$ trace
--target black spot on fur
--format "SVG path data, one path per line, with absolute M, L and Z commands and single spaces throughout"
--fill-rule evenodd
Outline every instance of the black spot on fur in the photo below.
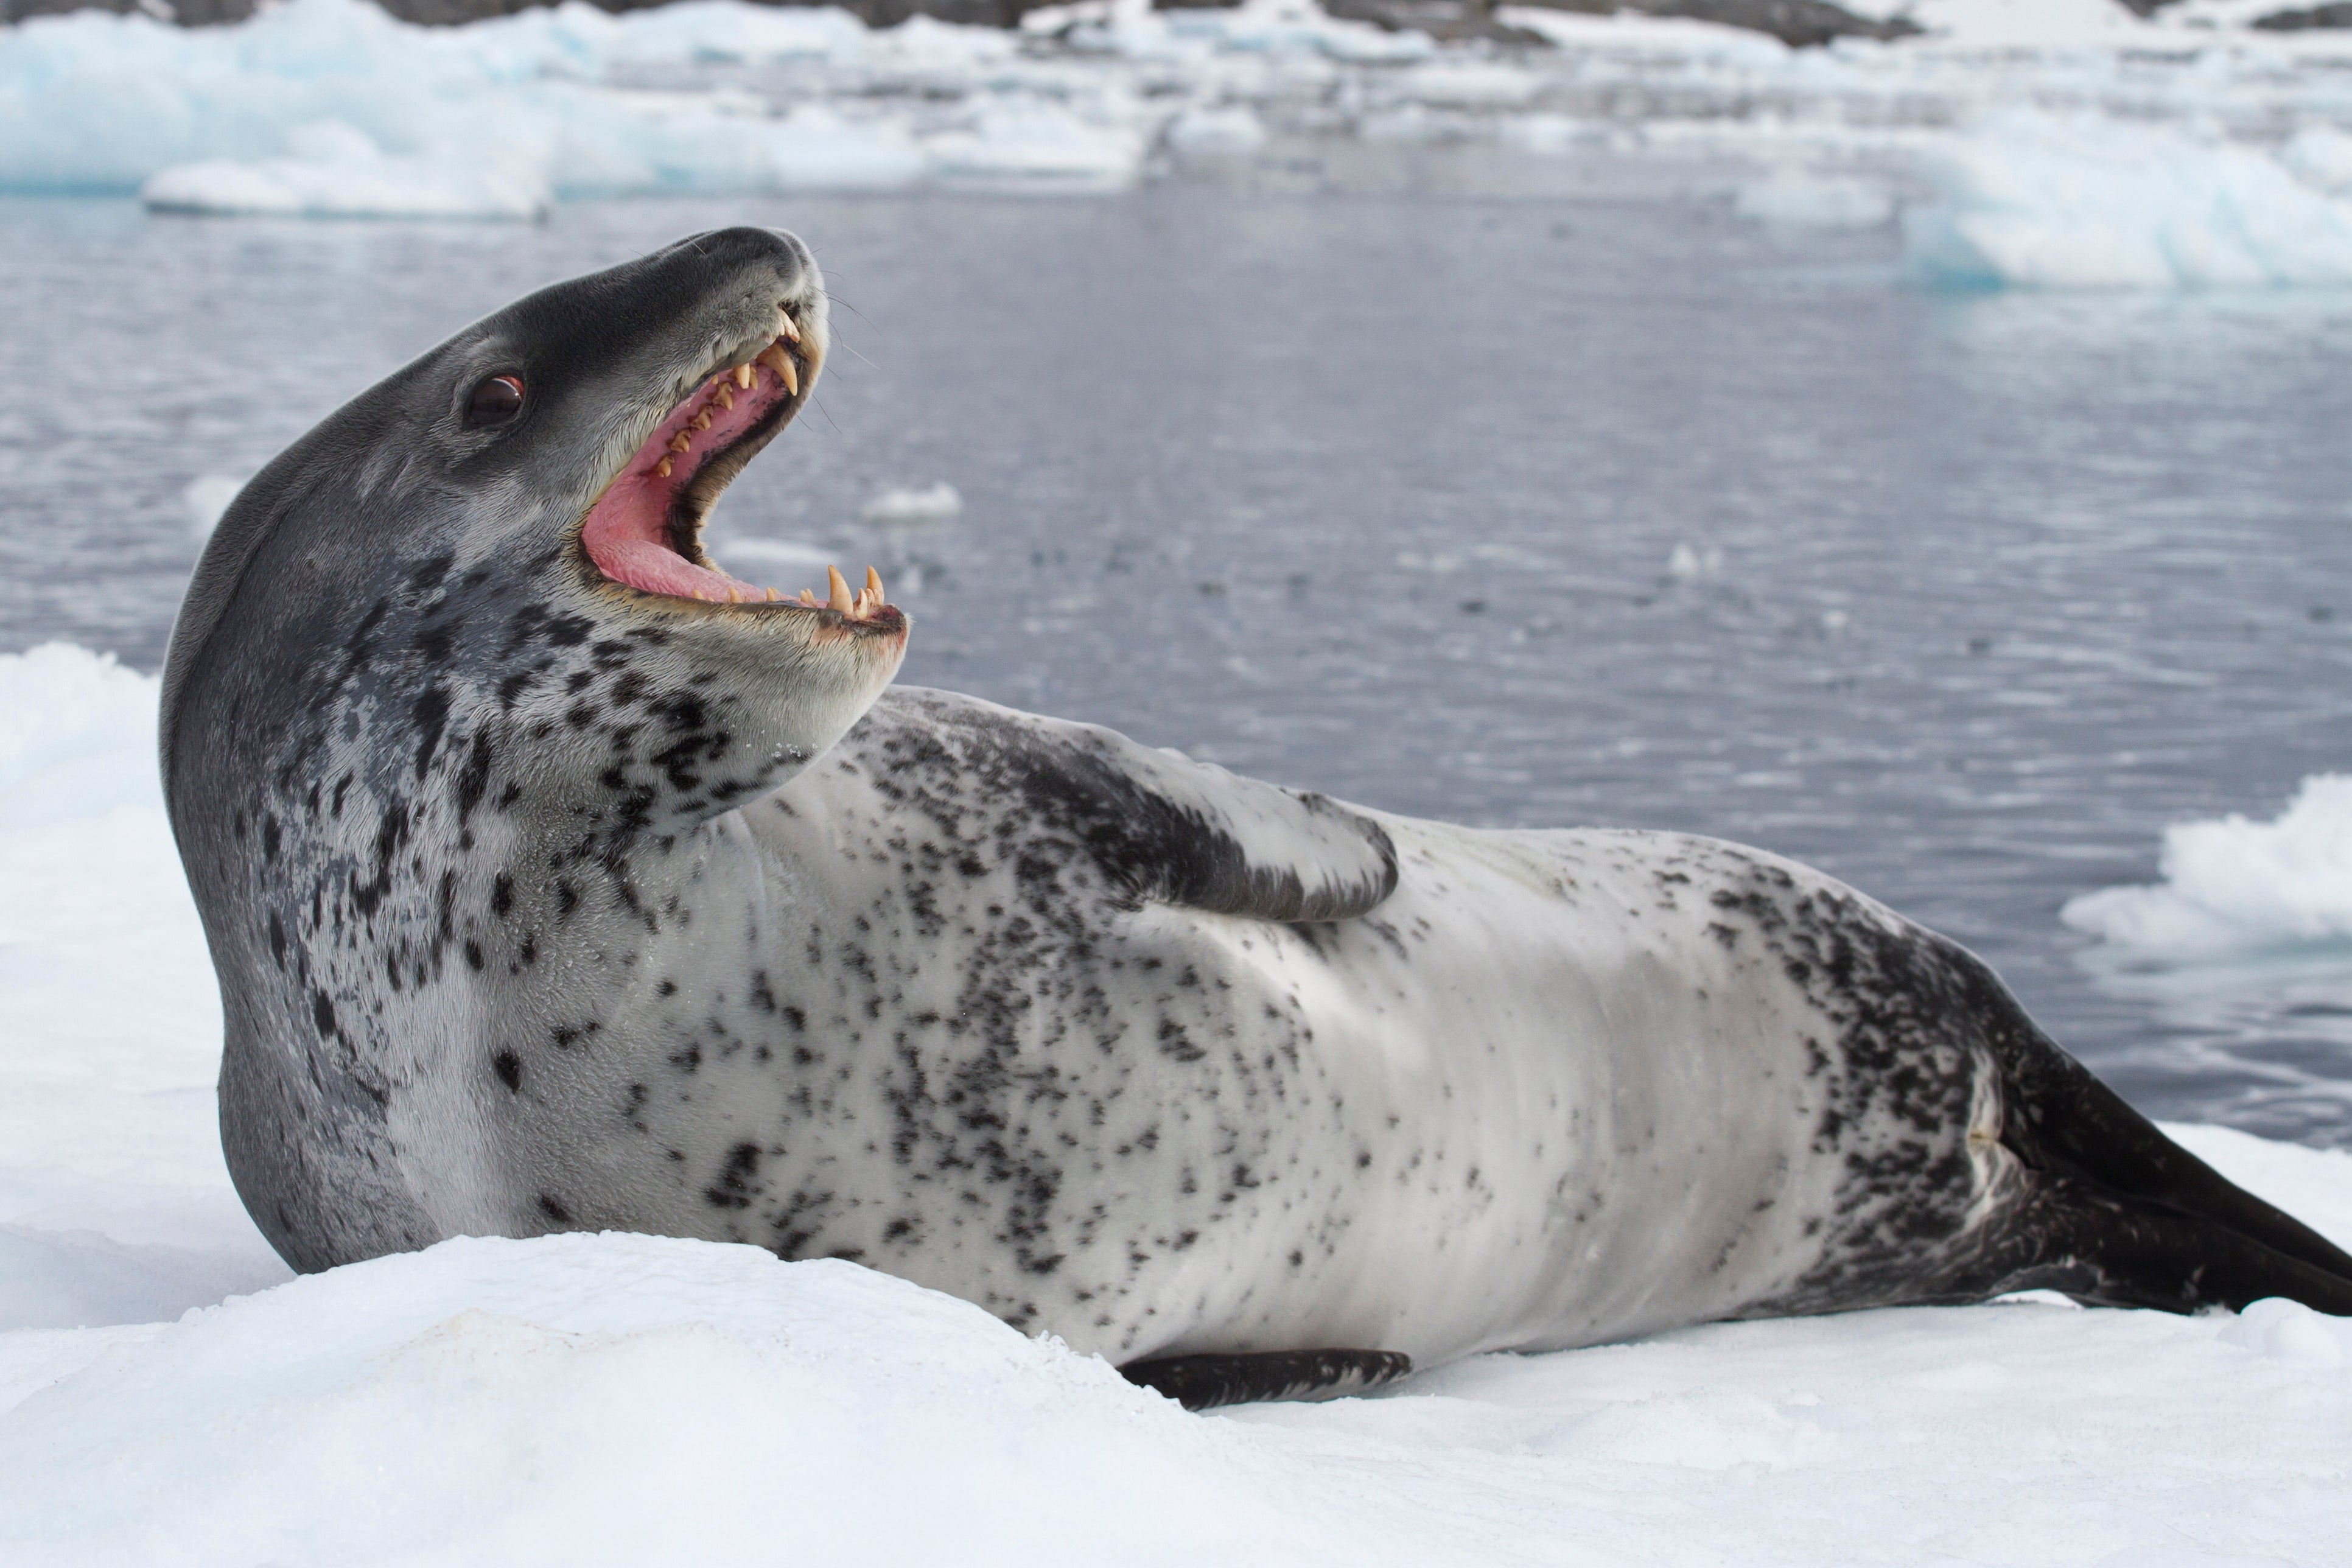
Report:
M 751 1142 L 740 1142 L 731 1149 L 713 1184 L 706 1189 L 705 1197 L 715 1207 L 739 1209 L 748 1208 L 755 1194 L 755 1183 L 761 1158 L 761 1150 Z

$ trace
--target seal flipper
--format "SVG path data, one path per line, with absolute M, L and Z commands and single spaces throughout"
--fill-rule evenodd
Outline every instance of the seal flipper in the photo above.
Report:
M 2190 1311 L 2213 1305 L 2237 1310 L 2265 1296 L 2284 1296 L 2331 1315 L 2352 1315 L 2352 1257 L 2298 1220 L 2238 1187 L 2170 1140 L 2095 1077 L 2044 1040 L 2021 1053 L 2006 1076 L 2017 1092 L 2014 1114 L 2006 1118 L 2000 1142 L 2033 1173 L 2035 1189 L 2017 1220 L 2037 1241 L 2036 1280 L 2089 1303 Z
M 2236 1310 L 2264 1297 L 2284 1296 L 2331 1315 L 2352 1315 L 2352 1257 L 2303 1223 L 2238 1187 L 2174 1142 L 2040 1031 L 1988 968 L 1969 955 L 1964 968 L 1999 1068 L 2003 1109 L 1999 1142 L 2024 1166 L 2029 1187 L 1995 1248 L 2011 1270 L 1993 1290 L 2051 1288 L 2089 1303 L 2189 1312 L 2214 1305 Z
M 1063 835 L 1134 903 L 1160 902 L 1284 923 L 1342 921 L 1370 912 L 1394 890 L 1398 874 L 1395 847 L 1377 822 L 1320 795 L 1291 792 L 1168 752 L 1148 748 L 1108 729 L 1034 716 L 954 694 L 901 687 L 887 694 L 863 726 L 866 743 L 881 751 L 890 788 L 909 803 L 953 811 L 955 800 L 924 798 L 973 786 L 1022 799 L 1029 826 Z M 917 710 L 919 722 L 890 724 L 898 711 Z
M 1412 1369 L 1410 1358 L 1400 1352 L 1361 1350 L 1328 1350 L 1173 1356 L 1129 1363 L 1118 1369 L 1129 1382 L 1158 1391 L 1193 1411 L 1261 1401 L 1331 1399 L 1363 1392 L 1406 1375 Z

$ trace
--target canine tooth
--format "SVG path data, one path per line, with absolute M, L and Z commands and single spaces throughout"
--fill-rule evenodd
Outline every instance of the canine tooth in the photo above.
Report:
M 749 363 L 735 367 L 731 373 L 738 387 L 743 390 L 749 390 L 752 385 L 755 373 L 752 365 Z
M 712 425 L 712 417 L 706 412 L 697 414 L 691 423 L 693 428 L 698 431 L 707 430 Z
M 790 354 L 779 344 L 772 344 L 757 357 L 757 363 L 769 366 L 784 384 L 791 394 L 797 396 L 800 389 L 798 375 Z
M 656 463 L 654 469 L 659 477 L 666 478 L 670 477 L 673 471 L 674 464 L 671 458 L 665 457 Z
M 673 436 L 667 446 L 669 450 L 678 453 L 685 453 L 690 449 L 690 439 L 681 432 Z
M 835 566 L 828 566 L 830 595 L 827 607 L 843 614 L 851 613 L 855 606 L 845 580 Z

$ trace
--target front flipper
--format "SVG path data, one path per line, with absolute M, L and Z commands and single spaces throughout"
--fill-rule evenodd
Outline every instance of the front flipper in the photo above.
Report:
M 958 695 L 915 688 L 888 692 L 865 725 L 884 763 L 883 788 L 907 805 L 936 814 L 956 812 L 974 791 L 994 802 L 1018 800 L 1026 830 L 1066 836 L 1134 903 L 1162 902 L 1269 921 L 1301 922 L 1349 919 L 1370 911 L 1395 889 L 1398 872 L 1394 846 L 1377 823 L 1319 795 L 1295 793 L 1168 752 L 1151 750 L 1107 729 L 1033 716 Z
M 1364 1350 L 1330 1350 L 1175 1356 L 1129 1363 L 1118 1370 L 1129 1382 L 1158 1391 L 1193 1411 L 1258 1401 L 1330 1399 L 1365 1392 L 1411 1373 L 1411 1358 L 1400 1352 Z

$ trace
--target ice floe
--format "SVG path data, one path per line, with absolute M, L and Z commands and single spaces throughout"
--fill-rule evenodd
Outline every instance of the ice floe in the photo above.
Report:
M 152 757 L 158 682 L 79 647 L 0 657 L 0 1560 L 16 1565 L 482 1563 L 580 1565 L 778 1559 L 834 1563 L 1507 1564 L 2334 1561 L 2352 1531 L 2352 1492 L 2339 1484 L 2352 1408 L 2352 1325 L 2280 1300 L 2201 1319 L 2024 1302 L 1704 1327 L 1586 1352 L 1483 1357 L 1423 1373 L 1379 1397 L 1193 1418 L 1049 1340 L 1028 1340 L 976 1308 L 837 1260 L 783 1264 L 755 1248 L 620 1235 L 465 1240 L 294 1280 L 245 1217 L 220 1159 L 212 1096 L 221 1024 L 201 931 L 171 845 Z M 2172 1128 L 2190 1150 L 2341 1241 L 2352 1241 L 2352 1158 L 2203 1126 Z M 2272 858 L 2334 852 L 2335 840 L 2292 812 Z M 2333 781 L 2297 802 L 2326 809 L 2352 781 Z

